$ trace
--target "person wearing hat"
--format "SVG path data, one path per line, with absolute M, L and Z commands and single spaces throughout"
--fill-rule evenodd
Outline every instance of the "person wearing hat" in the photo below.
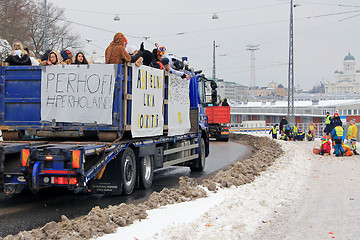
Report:
M 348 127 L 347 134 L 347 139 L 349 139 L 349 140 L 353 138 L 357 139 L 357 135 L 358 131 L 357 126 L 355 124 L 356 120 L 354 119 L 353 118 L 350 122 L 350 126 Z
M 329 112 L 326 112 L 325 124 L 324 133 L 326 134 L 328 134 L 332 131 L 329 131 L 330 127 L 331 120 L 331 116 Z
M 331 133 L 333 129 L 337 126 L 342 126 L 342 122 L 338 113 L 339 112 L 335 112 L 333 116 L 330 120 L 330 125 L 329 132 Z
M 319 154 L 322 155 L 330 155 L 331 151 L 331 145 L 330 141 L 329 141 L 327 136 L 323 136 L 322 138 L 321 136 L 321 143 L 320 150 Z

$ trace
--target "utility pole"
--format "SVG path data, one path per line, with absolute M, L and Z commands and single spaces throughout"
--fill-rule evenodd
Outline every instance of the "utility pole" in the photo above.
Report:
M 216 69 L 215 65 L 216 67 L 215 62 L 215 51 L 216 47 L 220 47 L 220 45 L 216 45 L 215 41 L 213 41 L 213 72 L 212 77 L 214 81 L 216 78 Z
M 255 51 L 258 50 L 259 50 L 259 45 L 247 45 L 247 50 L 251 51 L 251 77 L 250 88 L 253 89 L 256 87 L 255 72 Z
M 293 0 L 291 0 L 290 3 L 290 20 L 289 41 L 289 56 L 288 77 L 288 100 L 287 117 L 290 123 L 295 123 L 294 112 L 294 69 L 293 48 Z
M 47 49 L 48 51 L 48 40 L 47 25 L 47 0 L 44 0 L 44 53 L 45 53 Z

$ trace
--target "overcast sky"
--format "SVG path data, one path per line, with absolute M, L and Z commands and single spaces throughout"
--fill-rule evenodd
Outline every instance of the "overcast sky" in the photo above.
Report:
M 177 1 L 139 0 L 135 1 L 107 0 L 102 1 L 96 0 L 47 0 L 65 9 L 65 15 L 67 19 L 76 23 L 72 25 L 72 29 L 80 34 L 84 43 L 84 50 L 88 55 L 95 51 L 98 55 L 102 55 L 116 32 L 123 32 L 128 39 L 129 44 L 138 45 L 144 41 L 143 37 L 150 37 L 145 43 L 145 48 L 150 50 L 154 48 L 154 42 L 166 47 L 167 51 L 175 54 L 180 57 L 187 56 L 192 67 L 203 70 L 208 77 L 212 77 L 213 40 L 220 46 L 216 48 L 216 77 L 249 86 L 251 79 L 251 64 L 250 51 L 245 50 L 248 44 L 259 45 L 259 50 L 255 51 L 256 79 L 256 85 L 265 86 L 272 81 L 283 84 L 287 88 L 288 70 L 290 1 L 278 0 L 187 0 Z M 306 1 L 293 1 L 301 6 L 294 8 L 294 73 L 295 85 L 307 89 L 321 82 L 332 81 L 334 70 L 343 70 L 343 59 L 349 52 L 358 60 L 356 68 L 360 70 L 360 15 L 360 0 L 310 0 Z M 121 21 L 113 21 L 115 14 L 119 15 Z M 220 17 L 216 20 L 212 20 L 213 12 Z M 85 24 L 95 28 L 81 26 Z M 87 44 L 86 39 L 92 41 Z

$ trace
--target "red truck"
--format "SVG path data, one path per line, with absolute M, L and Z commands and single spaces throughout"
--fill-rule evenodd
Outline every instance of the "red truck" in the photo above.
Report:
M 229 128 L 226 123 L 230 123 L 230 106 L 209 106 L 205 108 L 206 112 L 206 114 L 208 117 L 208 127 L 209 137 L 212 138 L 216 138 L 216 140 L 221 141 L 226 141 L 226 143 L 229 139 Z

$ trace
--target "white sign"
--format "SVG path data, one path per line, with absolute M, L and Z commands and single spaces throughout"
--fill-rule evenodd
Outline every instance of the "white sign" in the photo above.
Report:
M 137 67 L 132 63 L 132 103 L 131 126 L 132 137 L 141 137 L 161 135 L 163 134 L 163 127 L 164 123 L 163 116 L 163 97 L 164 75 L 164 71 L 146 66 Z
M 190 132 L 190 119 L 189 114 L 190 110 L 189 87 L 190 81 L 182 78 L 173 74 L 171 74 L 169 78 L 169 90 L 168 113 L 168 136 L 172 136 L 184 134 Z
M 105 124 L 112 125 L 112 115 L 114 91 L 116 71 L 116 65 L 108 64 L 103 64 L 99 65 L 65 65 L 47 66 L 42 68 L 41 89 L 41 121 L 71 122 Z

